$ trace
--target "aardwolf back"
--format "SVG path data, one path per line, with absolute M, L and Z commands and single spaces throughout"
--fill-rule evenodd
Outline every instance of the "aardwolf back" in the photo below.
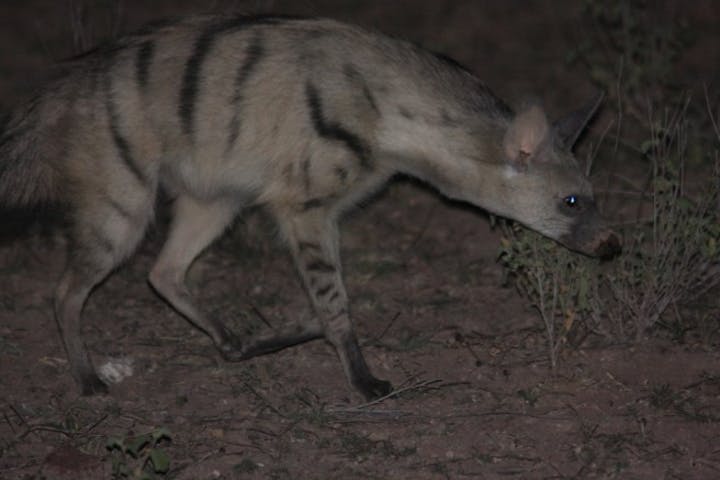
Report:
M 389 393 L 391 385 L 371 375 L 355 337 L 341 274 L 337 221 L 341 213 L 383 185 L 396 172 L 412 175 L 436 187 L 443 194 L 517 220 L 571 248 L 591 254 L 610 254 L 619 247 L 617 237 L 606 227 L 595 209 L 591 188 L 568 150 L 595 108 L 594 104 L 551 126 L 540 108 L 532 106 L 516 114 L 474 76 L 452 61 L 407 43 L 329 20 L 276 17 L 197 17 L 150 28 L 68 62 L 66 74 L 49 84 L 35 99 L 15 112 L 0 139 L 0 206 L 12 208 L 45 203 L 60 203 L 68 211 L 70 246 L 69 262 L 56 290 L 55 313 L 73 374 L 85 394 L 107 391 L 106 385 L 98 378 L 81 335 L 81 311 L 90 291 L 135 250 L 153 216 L 156 195 L 161 188 L 175 200 L 169 235 L 148 278 L 159 295 L 210 337 L 227 360 L 243 360 L 323 336 L 335 348 L 350 383 L 368 399 Z M 292 255 L 315 312 L 312 321 L 291 323 L 273 333 L 240 338 L 197 306 L 185 283 L 185 272 L 199 253 L 209 245 L 244 208 L 261 204 L 273 215 Z

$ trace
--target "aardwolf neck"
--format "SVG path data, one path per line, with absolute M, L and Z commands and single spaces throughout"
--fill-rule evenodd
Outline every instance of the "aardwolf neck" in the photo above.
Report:
M 424 57 L 416 58 L 412 67 L 404 70 L 393 90 L 380 124 L 378 139 L 381 155 L 386 155 L 397 170 L 429 183 L 450 198 L 466 201 L 493 211 L 498 197 L 493 187 L 503 172 L 502 144 L 504 135 L 514 115 L 511 109 L 472 74 L 450 60 L 424 52 Z

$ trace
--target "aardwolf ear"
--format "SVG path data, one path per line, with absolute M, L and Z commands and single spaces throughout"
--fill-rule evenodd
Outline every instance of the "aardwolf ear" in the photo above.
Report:
M 504 151 L 508 160 L 517 168 L 522 169 L 526 168 L 530 158 L 537 153 L 542 143 L 548 135 L 550 128 L 545 114 L 541 108 L 537 105 L 533 105 L 517 114 L 508 128 L 505 134 L 503 142 Z
M 565 117 L 557 121 L 553 126 L 556 133 L 563 146 L 569 150 L 571 150 L 588 123 L 596 113 L 604 98 L 605 94 L 601 91 L 585 106 L 571 113 Z

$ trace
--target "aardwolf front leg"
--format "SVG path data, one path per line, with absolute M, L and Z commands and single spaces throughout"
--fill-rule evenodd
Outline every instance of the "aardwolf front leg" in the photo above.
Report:
M 195 304 L 194 299 L 185 282 L 185 277 L 188 269 L 194 260 L 228 225 L 240 207 L 236 202 L 219 200 L 212 202 L 200 202 L 188 196 L 181 196 L 175 201 L 173 218 L 168 237 L 149 276 L 149 281 L 156 291 L 174 308 L 210 336 L 219 350 L 225 357 L 240 350 L 240 343 L 236 336 L 216 319 L 205 315 Z
M 338 232 L 335 219 L 322 208 L 314 208 L 309 211 L 285 216 L 279 215 L 279 222 L 287 239 L 297 267 L 314 308 L 322 325 L 325 337 L 335 348 L 350 384 L 368 399 L 376 398 L 385 395 L 392 390 L 391 384 L 372 375 L 361 352 L 348 311 L 348 301 L 341 275 L 338 241 Z

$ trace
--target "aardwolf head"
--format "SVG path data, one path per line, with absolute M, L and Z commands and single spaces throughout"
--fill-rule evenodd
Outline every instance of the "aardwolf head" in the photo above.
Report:
M 586 124 L 594 114 L 602 100 L 602 94 L 589 105 L 576 111 L 551 126 L 539 106 L 532 106 L 517 114 L 507 129 L 503 141 L 503 151 L 505 162 L 502 184 L 507 202 L 503 214 L 576 251 L 592 256 L 609 257 L 619 252 L 621 248 L 620 238 L 608 225 L 597 209 L 590 183 L 571 152 L 572 148 Z

